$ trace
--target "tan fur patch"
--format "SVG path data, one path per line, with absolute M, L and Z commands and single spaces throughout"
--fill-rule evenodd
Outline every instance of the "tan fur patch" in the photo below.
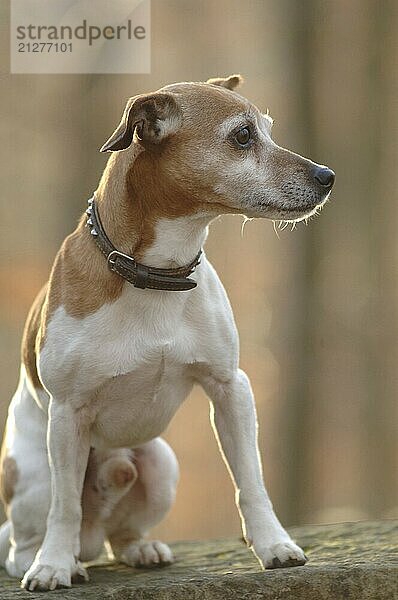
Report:
M 111 478 L 115 487 L 122 488 L 137 478 L 137 472 L 135 467 L 132 463 L 125 460 L 119 460 L 116 465 L 112 465 Z
M 14 491 L 19 475 L 17 464 L 14 458 L 7 456 L 7 450 L 5 445 L 6 437 L 6 432 L 5 430 L 0 457 L 0 496 L 5 508 L 9 505 L 14 495 Z
M 44 308 L 44 325 L 42 332 L 40 347 L 42 347 L 45 337 L 46 328 L 49 319 L 55 310 L 62 305 L 71 316 L 82 318 L 87 315 L 96 312 L 103 304 L 115 301 L 120 295 L 123 285 L 123 280 L 118 276 L 110 272 L 107 266 L 106 260 L 94 242 L 85 226 L 85 218 L 82 219 L 78 227 L 71 235 L 67 237 L 57 255 L 55 260 L 49 282 L 48 301 Z

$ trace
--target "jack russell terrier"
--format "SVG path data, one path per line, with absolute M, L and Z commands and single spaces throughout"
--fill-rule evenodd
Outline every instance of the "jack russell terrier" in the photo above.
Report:
M 271 139 L 272 119 L 234 91 L 242 77 L 235 75 L 202 83 L 179 83 L 129 99 L 118 128 L 100 150 L 112 153 L 98 187 L 75 231 L 65 239 L 56 257 L 48 282 L 39 294 L 29 314 L 23 337 L 20 382 L 9 409 L 1 457 L 1 489 L 8 516 L 0 531 L 0 557 L 9 574 L 22 579 L 22 586 L 30 591 L 69 587 L 76 578 L 88 579 L 81 562 L 99 556 L 106 539 L 116 558 L 132 566 L 155 566 L 173 562 L 173 555 L 165 543 L 145 539 L 149 529 L 163 518 L 174 501 L 179 467 L 172 449 L 159 437 L 196 382 L 201 385 L 211 401 L 211 421 L 221 452 L 233 481 L 244 537 L 264 569 L 303 565 L 307 558 L 278 521 L 264 485 L 258 447 L 256 411 L 249 379 L 239 367 L 238 337 L 229 301 L 218 277 L 202 250 L 210 222 L 220 214 L 229 213 L 295 222 L 314 214 L 327 200 L 334 182 L 334 172 L 279 146 Z

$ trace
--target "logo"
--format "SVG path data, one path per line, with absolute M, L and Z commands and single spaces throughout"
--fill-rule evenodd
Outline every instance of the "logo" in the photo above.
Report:
M 11 73 L 150 73 L 150 0 L 53 0 L 11 0 Z

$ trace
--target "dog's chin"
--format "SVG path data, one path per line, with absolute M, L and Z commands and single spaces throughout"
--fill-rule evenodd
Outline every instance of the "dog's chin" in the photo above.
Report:
M 264 218 L 276 221 L 297 222 L 308 219 L 319 212 L 327 201 L 329 197 L 329 193 L 325 198 L 318 202 L 309 204 L 296 205 L 292 204 L 288 206 L 277 203 L 272 203 L 261 206 L 254 207 L 246 209 L 245 214 L 248 218 Z

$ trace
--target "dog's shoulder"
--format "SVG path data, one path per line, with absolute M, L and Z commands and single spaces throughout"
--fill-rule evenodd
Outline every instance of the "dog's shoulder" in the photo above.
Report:
M 63 306 L 68 315 L 81 319 L 94 313 L 106 303 L 112 303 L 121 295 L 124 283 L 122 279 L 107 268 L 107 264 L 99 250 L 93 243 L 85 224 L 83 217 L 76 230 L 65 239 L 55 259 L 50 277 L 48 295 L 48 307 L 47 318 L 51 316 L 59 306 Z
M 40 327 L 41 327 L 43 309 L 47 294 L 48 287 L 48 283 L 46 283 L 39 292 L 36 297 L 28 314 L 22 338 L 21 359 L 25 367 L 27 375 L 35 388 L 39 389 L 43 387 L 38 375 L 36 360 L 36 345 L 38 341 Z
M 114 302 L 121 294 L 123 286 L 123 280 L 108 270 L 105 261 L 84 228 L 83 218 L 75 230 L 66 238 L 60 248 L 55 258 L 48 282 L 43 287 L 38 294 L 29 311 L 24 330 L 21 350 L 22 362 L 25 366 L 29 379 L 36 389 L 43 387 L 39 377 L 36 364 L 38 355 L 45 344 L 48 325 L 57 309 L 62 307 L 68 315 L 80 319 L 96 312 L 104 304 Z

